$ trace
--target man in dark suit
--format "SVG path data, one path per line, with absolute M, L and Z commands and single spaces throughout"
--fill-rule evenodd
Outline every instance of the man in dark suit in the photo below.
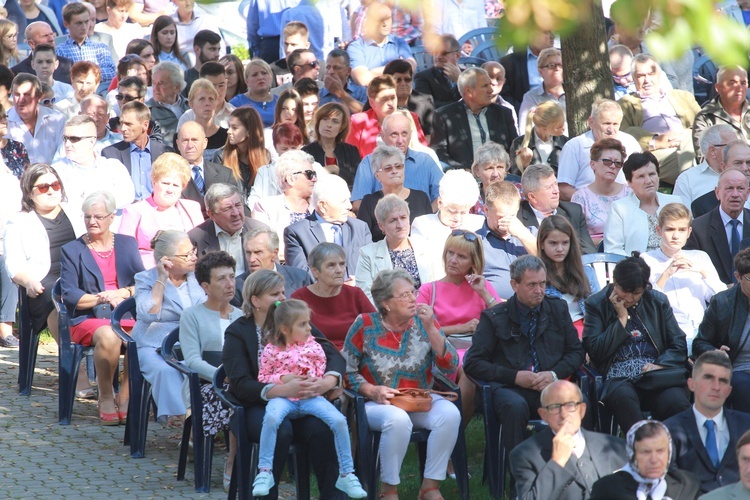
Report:
M 500 94 L 506 100 L 513 104 L 518 112 L 525 93 L 535 86 L 541 84 L 542 80 L 537 67 L 537 59 L 540 52 L 546 48 L 553 47 L 554 41 L 554 32 L 548 31 L 540 34 L 539 38 L 527 47 L 522 47 L 499 60 L 506 72 L 506 82 Z
M 522 177 L 522 187 L 527 199 L 522 201 L 517 216 L 527 228 L 538 228 L 541 220 L 551 215 L 560 215 L 566 218 L 573 227 L 583 254 L 596 253 L 596 247 L 591 239 L 581 207 L 577 203 L 559 201 L 560 192 L 554 172 L 547 164 L 535 164 L 527 167 Z
M 421 94 L 432 96 L 436 109 L 456 102 L 461 99 L 456 83 L 460 73 L 458 62 L 460 55 L 460 47 L 454 35 L 442 35 L 441 42 L 437 46 L 439 51 L 433 54 L 433 66 L 416 74 L 414 78 L 414 89 Z
M 48 44 L 55 48 L 55 34 L 50 26 L 47 22 L 39 21 L 31 23 L 26 27 L 25 34 L 27 42 L 32 50 L 38 45 L 43 44 Z M 53 74 L 54 80 L 60 81 L 69 84 L 71 83 L 70 76 L 70 70 L 74 62 L 69 58 L 58 56 L 57 58 L 59 63 Z M 11 68 L 14 74 L 25 73 L 37 75 L 31 65 L 32 57 L 30 53 L 29 56 Z
M 244 242 L 244 255 L 249 268 L 243 273 L 236 276 L 236 290 L 235 297 L 231 303 L 239 308 L 243 303 L 242 292 L 243 285 L 251 273 L 263 269 L 275 271 L 282 275 L 285 281 L 285 296 L 290 298 L 294 291 L 313 282 L 305 271 L 294 267 L 283 265 L 278 262 L 279 238 L 276 232 L 272 229 L 255 229 L 246 234 Z
M 483 311 L 473 338 L 473 343 L 466 353 L 464 361 L 464 371 L 468 375 L 488 382 L 492 388 L 494 409 L 502 428 L 502 438 L 507 454 L 523 441 L 528 418 L 541 407 L 540 392 L 555 381 L 571 376 L 584 361 L 584 350 L 570 317 L 566 303 L 560 299 L 545 296 L 546 268 L 540 258 L 525 254 L 510 264 L 510 277 L 514 295 L 509 299 Z
M 120 118 L 121 130 L 124 140 L 102 149 L 102 156 L 119 160 L 126 167 L 132 178 L 136 191 L 136 199 L 141 200 L 149 197 L 152 191 L 150 184 L 151 165 L 155 159 L 165 152 L 172 152 L 171 148 L 158 141 L 152 141 L 149 136 L 148 129 L 151 115 L 148 107 L 143 103 L 136 101 L 132 101 L 123 105 Z
M 233 256 L 237 264 L 236 269 L 236 274 L 242 274 L 247 268 L 242 241 L 245 234 L 254 229 L 265 228 L 269 227 L 261 222 L 245 217 L 244 203 L 238 187 L 233 184 L 215 183 L 206 191 L 205 202 L 209 219 L 188 232 L 188 236 L 197 250 L 198 258 L 212 251 L 223 250 Z
M 433 113 L 433 127 L 430 143 L 441 162 L 445 163 L 451 168 L 469 169 L 473 162 L 475 151 L 489 140 L 500 144 L 509 152 L 513 140 L 518 136 L 512 113 L 509 109 L 492 102 L 493 94 L 490 78 L 486 70 L 479 68 L 470 68 L 461 73 L 458 80 L 458 87 L 463 99 L 438 109 Z
M 708 254 L 722 281 L 727 284 L 735 283 L 733 260 L 740 248 L 740 241 L 745 238 L 750 237 L 750 210 L 743 208 L 749 194 L 748 179 L 741 171 L 734 168 L 729 168 L 720 174 L 718 184 L 715 190 L 720 205 L 708 213 L 694 220 L 692 224 L 692 232 L 686 243 L 685 249 L 702 250 Z
M 696 361 L 687 385 L 694 394 L 694 406 L 666 420 L 665 424 L 669 429 L 673 440 L 672 468 L 685 470 L 691 472 L 700 480 L 702 494 L 739 480 L 737 456 L 735 452 L 736 443 L 743 433 L 750 428 L 750 414 L 724 408 L 724 404 L 731 391 L 732 365 L 726 353 L 718 350 L 704 352 Z
M 595 481 L 621 468 L 626 462 L 625 444 L 623 440 L 613 436 L 588 431 L 580 428 L 587 407 L 579 387 L 565 379 L 549 384 L 541 393 L 541 406 L 538 410 L 540 417 L 550 426 L 517 446 L 510 454 L 510 469 L 515 482 L 517 499 L 545 499 L 568 500 L 587 498 Z
M 182 198 L 193 200 L 200 203 L 204 216 L 207 217 L 207 213 L 204 200 L 205 193 L 213 184 L 218 183 L 237 184 L 232 171 L 223 165 L 203 160 L 203 154 L 207 145 L 207 140 L 203 127 L 194 121 L 187 121 L 179 128 L 177 136 L 177 146 L 182 157 L 188 161 L 191 169 L 191 179 L 182 193 Z
M 347 184 L 341 177 L 333 175 L 322 176 L 316 183 L 311 198 L 311 204 L 315 211 L 308 217 L 287 227 L 284 231 L 286 265 L 296 267 L 310 273 L 307 258 L 310 252 L 318 243 L 327 242 L 339 244 L 345 250 L 348 279 L 353 281 L 356 271 L 360 248 L 372 242 L 372 236 L 368 225 L 362 221 L 350 216 L 351 207 L 350 194 Z

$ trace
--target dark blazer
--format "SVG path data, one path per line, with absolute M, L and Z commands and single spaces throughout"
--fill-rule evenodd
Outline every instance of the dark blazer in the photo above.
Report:
M 237 185 L 240 187 L 236 181 L 232 172 L 228 167 L 212 162 L 204 161 L 203 165 L 204 177 L 204 194 L 212 184 L 223 183 Z M 207 218 L 207 215 L 205 206 L 204 195 L 200 193 L 191 175 L 189 183 L 182 193 L 182 198 L 196 201 L 200 204 L 204 217 Z
M 552 138 L 553 148 L 548 158 L 546 163 L 555 171 L 555 175 L 557 175 L 559 160 L 562 149 L 565 144 L 569 139 L 567 136 L 556 136 Z M 522 146 L 525 135 L 516 137 L 513 141 L 509 151 L 510 158 L 509 173 L 517 175 L 521 175 L 521 171 L 516 164 L 516 151 Z M 528 147 L 533 153 L 531 164 L 543 163 L 540 155 L 535 143 L 536 139 L 532 128 L 532 132 Z
M 592 240 L 587 227 L 586 220 L 580 205 L 570 202 L 560 201 L 556 214 L 565 217 L 572 225 L 577 235 L 579 244 L 583 254 L 597 253 L 597 249 Z M 517 216 L 526 227 L 540 227 L 537 219 L 528 201 L 524 199 L 521 203 Z
M 506 81 L 500 94 L 504 99 L 514 105 L 518 114 L 525 93 L 530 90 L 527 62 L 527 47 L 523 47 L 518 50 L 501 58 L 500 61 L 504 68 L 506 73 Z
M 722 281 L 727 284 L 732 284 L 733 266 L 729 245 L 718 207 L 708 213 L 697 218 L 692 223 L 692 232 L 685 245 L 686 249 L 702 250 L 708 254 Z M 750 238 L 750 210 L 743 208 L 743 233 L 740 239 Z
M 111 158 L 119 160 L 127 169 L 130 174 L 131 172 L 130 143 L 125 141 L 121 141 L 103 149 L 101 154 L 106 158 Z M 173 149 L 159 141 L 151 140 L 149 145 L 151 153 L 152 163 L 162 154 L 166 152 L 173 152 Z
M 71 324 L 76 325 L 82 322 L 86 319 L 94 317 L 93 309 L 82 310 L 75 307 L 85 294 L 96 294 L 105 290 L 104 278 L 91 252 L 88 248 L 83 236 L 64 245 L 61 250 L 61 275 L 62 299 L 68 311 Z M 130 236 L 117 234 L 114 241 L 114 245 L 118 286 L 122 288 L 135 285 L 135 274 L 144 270 L 136 239 Z
M 528 361 L 530 350 L 529 338 L 521 329 L 520 316 L 516 297 L 514 294 L 509 300 L 484 310 L 481 315 L 471 346 L 465 354 L 464 371 L 471 376 L 488 382 L 499 383 L 506 387 L 516 388 L 515 379 L 519 371 L 528 369 Z M 566 303 L 561 299 L 545 297 L 541 303 L 535 343 L 541 371 L 554 371 L 560 379 L 566 378 L 573 374 L 584 361 L 584 351 L 575 328 L 572 323 Z
M 685 470 L 694 474 L 699 480 L 701 484 L 701 492 L 705 493 L 726 485 L 739 481 L 738 463 L 735 451 L 737 442 L 744 432 L 750 429 L 750 414 L 724 409 L 724 414 L 729 430 L 729 443 L 717 469 L 710 459 L 702 442 L 692 408 L 667 419 L 664 423 L 669 428 L 673 443 L 673 450 L 671 468 Z
M 357 168 L 361 160 L 361 156 L 357 147 L 345 142 L 341 142 L 336 145 L 334 150 L 334 154 L 337 160 L 340 171 L 339 174 L 347 183 L 350 188 L 353 184 Z M 302 150 L 314 157 L 314 160 L 322 166 L 325 166 L 325 152 L 319 143 L 315 141 L 303 147 Z
M 457 85 L 445 76 L 442 70 L 433 66 L 430 68 L 417 73 L 414 77 L 414 89 L 421 94 L 432 96 L 435 109 L 454 103 L 460 100 L 461 96 L 457 89 Z
M 594 484 L 590 500 L 636 500 L 638 484 L 629 473 L 621 471 L 602 478 Z M 673 500 L 693 500 L 699 497 L 700 491 L 700 483 L 690 472 L 679 470 L 670 470 L 665 479 L 667 485 L 666 496 Z
M 748 302 L 740 286 L 735 286 L 727 290 L 720 292 L 712 297 L 704 314 L 698 333 L 693 341 L 692 355 L 696 358 L 705 352 L 719 349 L 723 344 L 730 348 L 728 353 L 730 360 L 734 361 L 741 351 L 750 348 L 750 345 L 741 345 L 742 334 L 747 316 L 749 312 Z
M 591 460 L 597 473 L 595 477 L 584 479 L 577 468 L 575 455 L 571 456 L 564 468 L 551 460 L 553 433 L 548 427 L 512 449 L 510 456 L 510 469 L 516 485 L 516 495 L 519 500 L 545 499 L 568 500 L 579 500 L 589 496 L 594 483 L 599 479 L 610 474 L 622 467 L 626 463 L 625 441 L 616 437 L 588 431 L 581 428 L 586 444 L 583 457 Z
M 53 74 L 53 79 L 59 81 L 69 84 L 71 83 L 70 76 L 70 70 L 75 61 L 61 56 L 57 56 L 59 63 L 58 67 Z M 16 76 L 20 73 L 25 73 L 35 75 L 37 75 L 31 66 L 31 55 L 21 61 L 10 69 Z
M 291 297 L 293 292 L 300 288 L 312 284 L 313 282 L 309 275 L 301 269 L 276 263 L 274 270 L 284 277 L 285 285 L 285 297 Z M 244 283 L 251 273 L 246 271 L 235 278 L 236 287 L 235 292 L 235 296 L 231 303 L 233 306 L 240 308 L 243 302 L 242 294 L 242 290 Z
M 473 163 L 474 155 L 466 107 L 463 100 L 437 109 L 433 115 L 433 126 L 430 142 L 440 161 L 448 164 L 451 169 L 469 169 Z M 492 102 L 487 108 L 486 117 L 488 129 L 488 139 L 502 145 L 508 152 L 512 142 L 517 136 L 517 131 L 511 110 Z
M 234 322 L 226 329 L 222 360 L 229 383 L 229 391 L 243 406 L 248 407 L 259 403 L 265 405 L 265 403 L 261 398 L 261 392 L 267 384 L 258 381 L 259 362 L 258 355 L 259 348 L 255 322 L 253 318 L 242 317 Z M 343 376 L 346 371 L 346 363 L 344 359 L 332 343 L 326 340 L 319 341 L 325 353 L 327 361 L 325 372 L 335 372 Z M 312 333 L 316 338 L 325 339 L 325 337 L 317 328 L 313 327 Z
M 310 216 L 285 228 L 284 232 L 285 248 L 285 263 L 303 270 L 309 273 L 310 272 L 307 262 L 307 258 L 311 250 L 319 243 L 327 241 L 314 211 Z M 371 232 L 367 224 L 353 217 L 348 217 L 346 223 L 342 225 L 343 246 L 346 256 L 347 271 L 350 277 L 355 277 L 360 248 L 372 242 Z
M 214 223 L 212 219 L 209 219 L 190 230 L 188 233 L 189 238 L 197 250 L 199 258 L 209 252 L 221 250 L 218 238 L 216 234 Z M 244 226 L 241 233 L 244 243 L 244 236 L 249 232 L 255 229 L 268 229 L 268 225 L 245 216 Z M 243 251 L 244 267 L 247 270 L 247 264 Z

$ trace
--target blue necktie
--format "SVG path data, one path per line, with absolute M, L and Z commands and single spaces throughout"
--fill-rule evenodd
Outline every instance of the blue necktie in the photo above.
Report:
M 205 195 L 205 190 L 204 192 L 205 185 L 203 177 L 201 174 L 201 170 L 199 166 L 192 166 L 193 175 L 193 179 L 196 186 L 201 195 Z
M 732 226 L 731 235 L 731 244 L 730 249 L 732 266 L 732 278 L 733 282 L 737 282 L 734 276 L 734 258 L 739 251 L 741 237 L 738 228 L 740 221 L 736 219 L 731 219 L 728 223 Z
M 530 313 L 529 329 L 528 333 L 530 345 L 531 363 L 531 370 L 535 373 L 539 373 L 540 369 L 540 363 L 537 352 L 535 348 L 536 334 L 538 318 L 538 313 L 533 310 Z
M 719 463 L 719 459 L 718 448 L 715 430 L 715 422 L 712 420 L 705 420 L 704 426 L 707 431 L 705 446 L 708 455 L 715 467 L 718 467 Z
M 338 245 L 343 247 L 343 243 L 342 230 L 341 226 L 337 224 L 332 224 L 332 225 L 334 240 L 335 241 L 332 241 Z

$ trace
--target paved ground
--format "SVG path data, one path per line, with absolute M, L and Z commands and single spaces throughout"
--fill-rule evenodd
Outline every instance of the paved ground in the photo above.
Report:
M 31 397 L 19 396 L 17 389 L 18 367 L 18 349 L 0 349 L 0 465 L 0 489 L 3 498 L 137 498 L 141 499 L 192 498 L 225 498 L 221 480 L 225 449 L 222 444 L 217 446 L 214 455 L 211 494 L 198 494 L 194 492 L 192 462 L 187 465 L 186 481 L 176 482 L 178 450 L 181 429 L 166 428 L 150 420 L 145 459 L 131 459 L 128 448 L 122 445 L 124 426 L 108 427 L 99 425 L 95 401 L 75 400 L 71 426 L 58 425 L 57 376 L 57 353 L 56 344 L 40 345 Z M 283 498 L 294 498 L 293 487 L 285 484 Z

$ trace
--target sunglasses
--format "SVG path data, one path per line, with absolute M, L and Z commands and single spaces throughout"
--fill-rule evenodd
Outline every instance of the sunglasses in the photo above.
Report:
M 396 171 L 400 171 L 404 169 L 405 165 L 402 163 L 398 163 L 400 164 L 389 165 L 379 168 L 378 170 L 386 173 L 390 173 L 395 169 Z
M 64 135 L 63 138 L 64 143 L 69 141 L 70 143 L 75 144 L 81 141 L 81 140 L 95 138 L 95 136 L 70 136 Z
M 310 180 L 317 178 L 317 173 L 313 170 L 304 170 L 306 171 L 301 171 L 293 172 L 293 174 L 291 175 L 304 174 L 307 179 Z
M 619 161 L 606 158 L 601 158 L 599 161 L 604 165 L 608 167 L 612 166 L 614 163 L 614 166 L 618 169 L 622 167 L 623 163 L 622 161 Z
M 34 185 L 33 187 L 38 189 L 41 194 L 46 194 L 51 187 L 53 191 L 61 191 L 62 186 L 60 181 L 56 181 L 52 183 L 45 183 Z
M 312 70 L 313 69 L 319 66 L 319 62 L 316 60 L 317 61 L 312 61 L 308 63 L 304 64 L 303 64 L 296 65 L 302 68 L 309 66 Z
M 479 240 L 479 236 L 473 232 L 460 229 L 456 229 L 451 232 L 451 236 L 463 236 L 466 241 L 473 242 Z
M 395 80 L 396 83 L 411 83 L 413 80 L 413 78 L 411 77 L 399 77 L 395 78 Z
M 116 98 L 117 101 L 123 101 L 126 103 L 134 101 L 138 99 L 138 97 L 132 96 L 128 96 L 121 94 L 116 94 L 115 98 Z
M 56 101 L 56 97 L 50 97 L 52 98 L 47 98 L 43 99 L 40 101 L 41 105 L 46 106 L 50 106 L 54 105 Z

